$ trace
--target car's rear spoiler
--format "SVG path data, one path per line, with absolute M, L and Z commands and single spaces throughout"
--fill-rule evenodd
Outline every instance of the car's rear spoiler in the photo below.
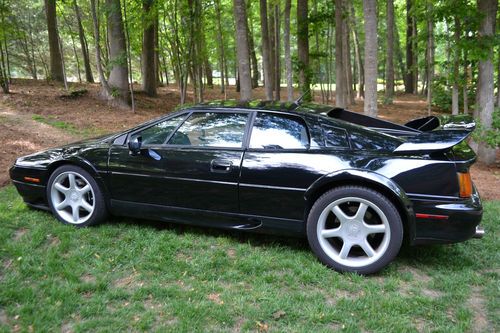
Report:
M 406 154 L 415 153 L 430 153 L 440 151 L 445 151 L 450 149 L 464 140 L 473 132 L 470 130 L 463 130 L 448 129 L 444 130 L 437 130 L 423 133 L 410 137 L 393 151 L 396 153 Z
M 464 130 L 473 131 L 476 125 L 474 120 L 472 116 L 468 115 L 440 115 L 438 116 L 430 116 L 416 119 L 412 120 L 404 125 L 404 126 L 418 130 L 424 132 L 426 132 L 438 129 L 451 130 Z

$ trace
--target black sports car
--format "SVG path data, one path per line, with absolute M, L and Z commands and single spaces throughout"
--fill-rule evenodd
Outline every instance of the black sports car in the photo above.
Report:
M 63 223 L 83 227 L 103 222 L 108 214 L 163 220 L 216 227 L 291 235 L 306 235 L 313 251 L 323 263 L 340 271 L 352 271 L 364 274 L 376 272 L 391 262 L 399 252 L 404 236 L 410 244 L 459 242 L 474 237 L 481 237 L 484 231 L 478 227 L 483 213 L 480 198 L 470 178 L 469 168 L 477 157 L 464 141 L 475 127 L 470 117 L 420 118 L 403 126 L 326 105 L 291 103 L 255 102 L 241 104 L 234 102 L 215 102 L 182 108 L 178 111 L 121 133 L 76 143 L 19 158 L 10 171 L 11 179 L 26 203 L 37 208 L 49 209 Z

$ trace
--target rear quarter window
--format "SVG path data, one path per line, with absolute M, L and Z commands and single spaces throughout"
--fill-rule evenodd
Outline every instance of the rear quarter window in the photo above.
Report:
M 367 131 L 362 131 L 353 128 L 349 130 L 349 134 L 351 143 L 353 149 L 360 150 L 369 150 L 388 151 L 392 151 L 396 148 L 401 144 L 401 140 L 384 134 L 375 132 Z
M 326 124 L 322 125 L 325 147 L 334 148 L 349 148 L 349 142 L 348 138 L 347 133 L 344 129 L 333 126 Z

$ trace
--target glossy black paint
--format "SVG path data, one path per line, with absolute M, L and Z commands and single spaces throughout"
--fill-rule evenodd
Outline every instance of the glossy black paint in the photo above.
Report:
M 461 241 L 470 238 L 481 219 L 482 209 L 477 192 L 470 198 L 460 198 L 456 171 L 466 171 L 475 159 L 475 155 L 465 143 L 461 142 L 467 134 L 462 131 L 437 131 L 424 133 L 412 128 L 376 120 L 357 115 L 353 120 L 369 125 L 371 119 L 375 128 L 388 127 L 378 132 L 344 121 L 340 112 L 326 106 L 308 104 L 299 106 L 288 103 L 274 103 L 254 102 L 243 104 L 224 102 L 205 104 L 187 108 L 122 133 L 80 142 L 19 158 L 10 171 L 12 181 L 27 203 L 40 208 L 47 207 L 46 184 L 50 175 L 58 166 L 69 163 L 81 166 L 94 176 L 104 192 L 108 207 L 113 214 L 245 230 L 303 236 L 309 210 L 319 196 L 333 187 L 349 184 L 368 186 L 380 192 L 394 202 L 403 218 L 408 237 L 412 243 L 445 242 Z M 245 112 L 250 115 L 242 148 L 220 148 L 167 145 L 143 145 L 137 154 L 132 154 L 127 143 L 133 133 L 173 116 L 208 110 L 212 112 Z M 247 148 L 256 111 L 277 113 L 299 118 L 307 124 L 310 143 L 308 149 L 290 149 L 276 150 Z M 325 138 L 326 128 L 338 129 L 348 137 L 346 143 L 332 148 Z M 446 221 L 421 220 L 415 217 L 416 212 L 450 216 Z M 434 149 L 423 148 L 405 149 L 402 154 L 397 148 L 410 144 L 434 145 Z M 40 178 L 40 183 L 34 184 L 24 180 L 25 176 Z M 392 132 L 395 136 L 390 136 L 379 132 Z

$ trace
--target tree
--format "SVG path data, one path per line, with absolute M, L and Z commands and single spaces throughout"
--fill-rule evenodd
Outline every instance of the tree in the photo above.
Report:
M 345 68 L 346 66 L 344 53 L 345 53 L 344 47 L 345 43 L 343 42 L 344 36 L 347 32 L 343 30 L 345 26 L 344 22 L 345 16 L 344 0 L 335 0 L 335 50 L 336 78 L 335 84 L 336 88 L 336 98 L 335 102 L 337 107 L 343 108 L 347 108 L 347 77 Z
M 111 67 L 109 78 L 106 79 L 103 68 L 101 58 L 100 35 L 99 21 L 98 19 L 95 0 L 91 0 L 91 10 L 94 29 L 94 37 L 96 52 L 96 59 L 97 69 L 102 88 L 101 92 L 101 96 L 109 101 L 111 104 L 119 107 L 128 108 L 129 97 L 128 90 L 128 81 L 127 54 L 125 46 L 125 38 L 123 28 L 123 24 L 121 16 L 120 0 L 106 0 L 106 13 L 108 28 L 108 33 L 110 37 L 109 46 L 109 63 Z
M 4 18 L 8 11 L 8 7 L 6 7 L 3 1 L 0 4 L 0 86 L 4 94 L 9 94 L 9 77 L 6 68 L 6 63 L 4 53 L 4 41 L 6 41 L 6 36 L 4 35 L 8 32 L 8 27 L 5 22 Z
M 122 105 L 128 107 L 129 99 L 128 76 L 127 56 L 121 8 L 120 0 L 106 0 L 107 18 L 109 42 L 109 62 L 111 66 L 111 69 L 108 82 L 116 101 Z
M 262 53 L 262 57 L 264 80 L 264 85 L 266 97 L 267 100 L 273 100 L 273 87 L 271 83 L 271 78 L 270 53 L 269 28 L 268 30 L 267 0 L 260 0 L 260 12 L 261 34 Z
M 394 96 L 394 57 L 394 32 L 395 28 L 394 21 L 394 0 L 387 0 L 386 15 L 387 37 L 386 64 L 385 91 L 385 98 L 384 102 L 387 104 L 392 104 Z
M 275 99 L 280 101 L 280 83 L 281 79 L 280 52 L 280 12 L 279 3 L 274 6 L 275 13 L 274 11 L 274 30 L 275 34 L 274 43 L 274 69 L 275 67 L 274 74 L 274 80 Z
M 157 78 L 156 64 L 155 56 L 156 58 L 155 47 L 155 23 L 158 19 L 156 10 L 154 0 L 143 0 L 142 4 L 143 6 L 143 34 L 142 57 L 142 88 L 147 95 L 153 97 L 157 96 Z
M 236 46 L 238 65 L 238 71 L 240 86 L 240 100 L 245 101 L 252 99 L 252 87 L 250 67 L 249 58 L 247 22 L 246 7 L 244 0 L 233 0 L 233 6 L 236 29 Z
M 427 2 L 427 6 L 427 58 L 426 65 L 427 71 L 427 101 L 428 115 L 431 115 L 432 97 L 432 85 L 434 77 L 434 29 L 433 10 L 433 6 L 431 2 Z
M 376 0 L 364 0 L 363 4 L 363 8 L 365 20 L 365 69 L 365 94 L 364 113 L 375 118 L 377 115 L 377 66 L 378 62 L 377 55 L 377 49 L 378 45 L 377 36 L 377 21 Z
M 221 91 L 224 95 L 225 100 L 227 96 L 225 85 L 225 67 L 226 69 L 225 63 L 226 59 L 225 58 L 225 51 L 223 34 L 221 20 L 221 7 L 220 0 L 215 0 L 215 7 L 217 22 L 217 36 L 218 44 L 217 42 L 219 53 L 219 67 L 221 78 Z
M 287 88 L 287 101 L 293 101 L 293 80 L 292 61 L 291 57 L 290 36 L 290 22 L 291 4 L 291 0 L 285 0 L 284 23 L 284 41 L 285 61 L 285 65 Z
M 80 9 L 78 5 L 76 0 L 73 0 L 73 7 L 75 12 L 75 16 L 77 20 L 78 31 L 82 54 L 83 58 L 86 77 L 86 81 L 90 83 L 94 83 L 94 80 L 90 63 L 90 60 L 88 48 L 88 44 L 85 36 L 85 32 L 82 24 L 81 17 Z
M 63 82 L 64 78 L 62 58 L 60 46 L 59 41 L 59 37 L 57 25 L 56 0 L 45 0 L 45 9 L 46 15 L 48 36 L 50 56 L 50 71 L 51 79 L 56 81 Z
M 297 42 L 298 56 L 299 78 L 299 88 L 303 96 L 303 99 L 307 101 L 311 100 L 310 82 L 309 63 L 309 35 L 308 4 L 308 0 L 297 0 Z
M 354 5 L 349 1 L 348 4 L 350 8 L 351 16 L 351 20 L 352 32 L 354 43 L 355 61 L 357 70 L 358 78 L 357 98 L 361 98 L 364 97 L 364 70 L 363 59 L 362 61 L 360 46 L 357 29 L 358 23 L 356 18 Z
M 406 46 L 406 73 L 404 81 L 405 81 L 405 93 L 417 93 L 417 83 L 418 79 L 417 72 L 417 67 L 418 65 L 416 57 L 417 49 L 417 28 L 416 19 L 414 13 L 414 5 L 413 0 L 406 0 L 406 15 L 407 23 Z
M 460 50 L 459 46 L 460 38 L 460 24 L 459 17 L 455 14 L 454 21 L 454 39 L 455 45 L 453 57 L 453 61 L 452 82 L 453 83 L 452 90 L 452 115 L 459 115 L 459 76 L 460 54 Z
M 494 96 L 493 41 L 495 34 L 495 24 L 498 7 L 498 0 L 478 0 L 477 4 L 479 13 L 483 15 L 480 25 L 478 36 L 478 42 L 484 52 L 479 62 L 479 69 L 477 85 L 477 102 L 476 113 L 480 120 L 482 126 L 485 131 L 492 127 L 492 120 L 494 109 Z M 487 164 L 493 164 L 495 161 L 496 149 L 487 146 L 485 143 L 479 143 L 478 152 L 478 159 Z

